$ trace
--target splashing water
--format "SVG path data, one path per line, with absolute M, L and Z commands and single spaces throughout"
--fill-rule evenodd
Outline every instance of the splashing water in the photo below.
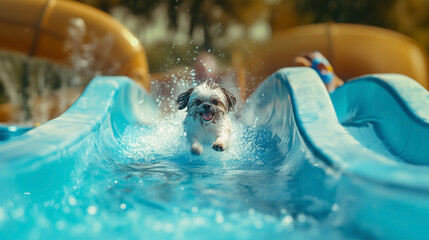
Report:
M 84 20 L 79 18 L 71 18 L 67 27 L 67 37 L 64 44 L 64 53 L 67 54 L 69 63 L 71 67 L 67 67 L 52 63 L 45 60 L 9 52 L 0 52 L 0 83 L 6 94 L 0 96 L 1 103 L 10 103 L 14 108 L 14 112 L 19 113 L 10 120 L 13 122 L 23 124 L 42 123 L 58 116 L 71 106 L 81 94 L 91 79 L 99 75 L 111 75 L 117 71 L 120 67 L 119 61 L 108 61 L 114 42 L 113 35 L 98 36 L 87 30 L 86 24 Z
M 15 53 L 7 52 L 0 52 L 0 82 L 5 91 L 0 104 L 8 103 L 14 107 L 14 115 L 10 117 L 12 122 L 23 124 L 34 123 L 43 123 L 65 111 L 82 93 L 84 86 L 82 77 L 72 70 L 63 66 L 51 63 L 45 60 L 29 57 Z M 26 87 L 23 79 L 28 78 L 28 84 Z M 28 66 L 28 71 L 24 70 L 26 65 Z
M 223 152 L 216 152 L 208 145 L 201 156 L 192 155 L 184 136 L 182 122 L 185 116 L 185 112 L 171 113 L 153 126 L 141 125 L 128 125 L 118 133 L 116 143 L 112 143 L 102 133 L 87 143 L 102 146 L 98 151 L 84 152 L 77 164 L 72 183 L 64 187 L 63 194 L 38 202 L 32 199 L 33 194 L 28 192 L 0 206 L 0 229 L 8 229 L 8 233 L 13 233 L 15 238 L 39 239 L 59 238 L 63 239 L 88 238 L 128 239 L 132 238 L 163 239 L 263 239 L 267 238 L 282 239 L 309 239 L 342 238 L 342 232 L 323 222 L 332 206 L 320 199 L 316 199 L 310 195 L 299 196 L 303 183 L 295 179 L 296 169 L 293 165 L 299 165 L 308 153 L 303 149 L 298 149 L 294 154 L 286 156 L 278 148 L 283 142 L 269 130 L 263 127 L 245 125 L 232 116 L 233 128 L 230 148 Z M 106 148 L 110 143 L 113 148 Z M 4 233 L 0 230 L 0 237 Z
M 138 237 L 142 234 L 150 239 L 168 238 L 181 239 L 199 238 L 210 239 L 217 239 L 222 236 L 237 239 L 245 239 L 288 234 L 296 226 L 307 228 L 316 224 L 317 220 L 304 214 L 293 216 L 288 208 L 288 204 L 275 201 L 283 194 L 276 189 L 292 181 L 287 173 L 278 173 L 269 166 L 276 165 L 276 159 L 268 157 L 278 155 L 275 151 L 276 139 L 266 140 L 268 132 L 262 129 L 246 129 L 235 122 L 231 148 L 223 153 L 214 152 L 211 148 L 206 149 L 201 157 L 191 156 L 188 147 L 183 141 L 183 131 L 179 120 L 172 122 L 166 120 L 149 129 L 141 126 L 130 126 L 124 133 L 123 141 L 128 143 L 122 158 L 100 160 L 103 156 L 90 155 L 91 160 L 79 181 L 65 189 L 66 194 L 63 198 L 50 200 L 38 205 L 31 206 L 21 206 L 19 200 L 0 208 L 0 226 L 10 230 L 11 224 L 22 230 L 17 236 L 31 236 L 35 238 L 54 236 L 69 237 L 106 237 L 121 238 Z M 258 141 L 269 141 L 267 146 Z M 257 151 L 260 155 L 252 158 Z
M 73 69 L 86 79 L 91 79 L 96 76 L 103 74 L 104 75 L 111 75 L 117 71 L 121 66 L 120 61 L 109 61 L 113 45 L 114 47 L 114 39 L 112 35 L 108 34 L 103 36 L 99 36 L 87 30 L 86 22 L 80 18 L 71 18 L 69 21 L 69 25 L 67 29 L 67 37 L 64 46 L 64 52 L 67 54 Z
M 187 143 L 182 123 L 186 113 L 184 112 L 178 112 L 169 116 L 154 126 L 128 126 L 124 132 L 122 141 L 125 149 L 123 153 L 123 159 L 129 159 L 124 162 L 155 163 L 168 159 L 170 161 L 216 165 L 225 168 L 253 168 L 256 166 L 271 165 L 275 165 L 277 159 L 270 159 L 268 164 L 263 162 L 266 154 L 274 154 L 276 143 L 280 140 L 272 138 L 272 134 L 267 130 L 244 126 L 236 121 L 233 121 L 233 129 L 231 137 L 231 145 L 226 152 L 217 152 L 212 149 L 210 145 L 204 146 L 204 154 L 201 156 L 196 156 L 190 155 L 190 149 Z
M 76 165 L 71 177 L 72 181 L 51 198 L 26 192 L 10 201 L 0 204 L 0 238 L 37 239 L 59 238 L 64 239 L 89 238 L 126 239 L 138 238 L 157 239 L 316 239 L 352 239 L 326 220 L 333 207 L 327 200 L 308 194 L 303 194 L 303 189 L 313 186 L 298 176 L 307 163 L 309 152 L 292 144 L 295 150 L 286 153 L 280 148 L 285 141 L 263 126 L 248 126 L 233 117 L 233 127 L 231 146 L 224 152 L 216 152 L 208 145 L 201 156 L 193 156 L 185 139 L 182 123 L 186 113 L 176 111 L 175 96 L 198 83 L 193 69 L 185 68 L 186 79 L 177 73 L 168 77 L 173 80 L 168 85 L 158 82 L 152 82 L 152 93 L 165 117 L 155 125 L 126 125 L 113 140 L 104 136 L 112 133 L 103 132 L 88 141 L 88 145 L 97 145 L 96 151 L 84 152 L 73 161 Z M 85 70 L 93 67 L 91 52 L 94 48 L 81 42 L 86 32 L 85 23 L 75 18 L 69 31 L 73 37 L 66 49 L 76 54 L 71 56 L 80 74 L 90 74 Z M 323 175 L 322 170 L 318 169 L 311 172 L 315 176 Z M 110 39 L 101 40 L 109 46 Z M 38 84 L 41 89 L 45 88 L 42 82 Z M 237 87 L 233 87 L 232 92 L 238 92 Z M 5 235 L 5 229 L 13 235 Z M 314 188 L 319 187 L 318 183 L 314 183 Z

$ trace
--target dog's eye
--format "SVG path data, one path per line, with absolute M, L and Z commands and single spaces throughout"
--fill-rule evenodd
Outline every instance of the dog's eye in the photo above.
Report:
M 201 103 L 200 99 L 199 101 L 198 99 L 196 102 L 196 105 L 200 105 Z
M 213 100 L 212 103 L 216 105 L 218 104 L 218 101 L 217 100 Z

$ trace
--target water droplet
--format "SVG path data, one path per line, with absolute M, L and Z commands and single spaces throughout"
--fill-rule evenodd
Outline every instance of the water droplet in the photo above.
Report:
M 299 214 L 297 218 L 300 223 L 301 221 L 301 223 L 306 221 L 306 216 L 305 215 L 301 213 L 302 214 Z
M 93 223 L 92 227 L 94 232 L 99 232 L 102 228 L 102 226 L 100 222 L 97 221 Z
M 75 197 L 71 195 L 69 196 L 68 197 L 68 203 L 73 206 L 76 205 L 77 201 Z
M 248 211 L 250 215 L 253 215 L 255 212 L 256 211 L 252 208 L 251 207 Z
M 64 221 L 60 221 L 62 220 L 58 221 L 57 221 L 55 225 L 56 229 L 61 231 L 62 230 L 65 228 L 65 224 Z
M 24 214 L 24 209 L 22 208 L 16 208 L 12 213 L 13 218 L 16 218 L 14 219 L 22 217 Z
M 2 209 L 4 208 L 0 208 L 0 222 L 6 219 L 6 214 L 4 210 Z
M 197 226 L 201 226 L 205 224 L 205 219 L 202 217 L 197 217 L 194 221 Z
M 283 226 L 284 225 L 288 225 L 292 223 L 293 221 L 293 217 L 289 215 L 288 215 L 284 217 L 281 222 Z
M 225 222 L 224 221 L 224 217 L 221 215 L 217 215 L 216 218 L 216 222 L 221 223 Z
M 168 233 L 172 233 L 174 230 L 174 225 L 170 223 L 168 223 L 164 225 L 164 231 Z
M 258 220 L 254 222 L 254 225 L 256 229 L 262 229 L 264 225 L 262 221 L 260 220 Z
M 92 205 L 87 208 L 87 213 L 91 215 L 95 215 L 96 214 L 98 210 L 96 206 Z

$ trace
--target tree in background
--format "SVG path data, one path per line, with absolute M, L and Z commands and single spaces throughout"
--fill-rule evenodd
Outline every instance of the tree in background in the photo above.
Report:
M 354 23 L 370 25 L 382 27 L 397 31 L 405 34 L 415 39 L 423 45 L 429 51 L 429 1 L 425 0 L 379 0 L 375 1 L 371 0 L 320 0 L 316 1 L 312 0 L 294 0 L 296 8 L 304 21 L 303 23 L 317 23 L 331 21 L 339 23 Z
M 250 45 L 268 40 L 273 32 L 298 25 L 323 22 L 354 23 L 377 26 L 391 29 L 413 37 L 429 50 L 429 1 L 425 0 L 279 0 L 162 0 L 155 1 L 133 0 L 79 0 L 97 7 L 111 14 L 120 21 L 136 35 L 145 47 L 148 55 L 151 72 L 164 71 L 173 66 L 191 64 L 200 50 L 211 51 L 222 59 L 227 60 L 232 49 L 237 50 L 244 50 Z
M 389 24 L 388 27 L 395 30 L 410 36 L 420 42 L 429 52 L 429 1 L 425 0 L 397 0 L 393 5 L 390 11 L 387 15 L 388 20 Z
M 224 0 L 170 0 L 148 1 L 118 0 L 103 1 L 99 0 L 80 0 L 80 1 L 97 7 L 109 13 L 133 32 L 145 47 L 149 60 L 151 72 L 161 72 L 178 65 L 188 65 L 196 59 L 196 55 L 201 51 L 210 51 L 224 61 L 228 61 L 230 50 L 242 48 L 251 43 L 264 41 L 269 39 L 271 35 L 270 16 L 271 6 L 280 1 L 248 0 L 236 0 L 232 1 Z
M 305 15 L 310 15 L 312 23 L 317 23 L 331 21 L 339 23 L 354 23 L 371 25 L 383 27 L 388 27 L 388 23 L 386 17 L 387 14 L 396 0 L 379 0 L 375 1 L 371 0 L 320 0 L 316 1 L 312 0 L 300 0 L 296 2 L 296 8 L 299 13 Z

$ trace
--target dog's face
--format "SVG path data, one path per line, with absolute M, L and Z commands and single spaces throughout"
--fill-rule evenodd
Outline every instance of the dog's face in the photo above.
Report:
M 206 82 L 194 88 L 189 89 L 187 92 L 183 93 L 178 97 L 177 101 L 180 110 L 187 108 L 188 116 L 192 117 L 196 120 L 199 119 L 202 124 L 216 123 L 220 118 L 224 116 L 229 112 L 234 110 L 236 102 L 236 98 L 229 91 L 215 83 L 208 83 Z

